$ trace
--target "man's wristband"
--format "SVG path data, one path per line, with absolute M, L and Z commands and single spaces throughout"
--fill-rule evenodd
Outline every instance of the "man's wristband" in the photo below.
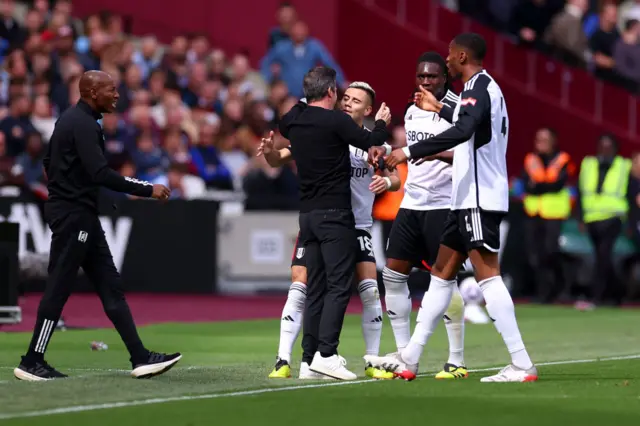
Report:
M 408 146 L 404 147 L 403 146 L 402 150 L 408 159 L 412 158 L 411 157 L 411 155 L 410 150 Z
M 385 155 L 389 155 L 392 151 L 392 146 L 387 143 L 385 143 L 382 145 L 385 149 L 386 150 Z
M 387 190 L 391 188 L 392 184 L 391 179 L 388 177 L 383 177 L 383 181 L 384 180 L 386 184 L 386 188 Z

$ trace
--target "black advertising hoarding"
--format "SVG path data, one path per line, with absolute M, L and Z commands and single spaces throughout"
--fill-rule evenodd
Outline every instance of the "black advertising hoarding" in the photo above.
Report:
M 216 290 L 217 228 L 218 202 L 202 200 L 158 202 L 147 200 L 122 200 L 117 203 L 118 209 L 105 208 L 99 216 L 117 268 L 121 272 L 127 292 L 198 293 L 212 293 Z M 0 221 L 16 222 L 20 224 L 19 240 L 20 272 L 22 291 L 42 291 L 45 278 L 51 234 L 42 214 L 42 202 L 21 196 L 17 198 L 0 197 Z M 91 291 L 92 287 L 80 273 L 76 291 Z

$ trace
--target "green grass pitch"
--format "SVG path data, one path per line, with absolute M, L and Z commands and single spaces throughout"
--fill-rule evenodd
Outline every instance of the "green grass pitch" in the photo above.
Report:
M 617 426 L 640 424 L 640 311 L 599 309 L 592 312 L 579 312 L 569 308 L 518 306 L 517 311 L 521 330 L 530 353 L 539 366 L 540 380 L 535 384 L 485 384 L 478 381 L 487 371 L 471 373 L 469 379 L 452 382 L 435 381 L 431 373 L 439 369 L 446 358 L 447 344 L 444 326 L 439 327 L 421 361 L 422 376 L 414 382 L 361 380 L 356 383 L 268 379 L 277 347 L 279 322 L 273 320 L 192 324 L 165 324 L 141 328 L 141 334 L 148 348 L 163 351 L 181 351 L 184 356 L 179 365 L 166 375 L 149 380 L 133 380 L 128 374 L 128 355 L 114 330 L 75 330 L 56 333 L 48 349 L 48 361 L 58 369 L 71 375 L 70 379 L 44 383 L 23 383 L 13 379 L 12 372 L 30 339 L 28 334 L 0 333 L 0 424 L 15 425 L 168 425 L 176 426 L 215 425 L 339 425 L 368 426 L 396 424 L 454 425 Z M 500 337 L 492 325 L 466 325 L 466 362 L 470 369 L 496 369 L 507 364 L 509 359 Z M 362 353 L 364 349 L 358 316 L 348 316 L 342 335 L 340 349 L 351 369 L 363 375 Z M 385 323 L 381 353 L 394 351 L 391 328 Z M 110 346 L 108 351 L 92 352 L 89 347 L 91 340 L 102 340 Z

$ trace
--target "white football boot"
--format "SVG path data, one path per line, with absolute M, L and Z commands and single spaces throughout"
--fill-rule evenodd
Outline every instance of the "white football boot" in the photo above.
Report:
M 491 383 L 495 383 L 518 382 L 522 383 L 527 382 L 533 382 L 538 380 L 538 375 L 537 368 L 534 366 L 525 370 L 510 364 L 504 368 L 498 373 L 492 376 L 483 377 L 480 382 Z
M 357 375 L 346 368 L 346 360 L 337 354 L 327 358 L 321 356 L 320 352 L 316 352 L 312 362 L 309 367 L 310 371 L 324 375 L 337 380 L 357 380 Z
M 311 371 L 309 368 L 309 364 L 305 362 L 301 362 L 299 374 L 299 379 L 310 380 L 330 380 L 333 378 Z

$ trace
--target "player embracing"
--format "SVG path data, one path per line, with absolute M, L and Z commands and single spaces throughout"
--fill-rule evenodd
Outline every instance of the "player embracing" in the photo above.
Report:
M 407 346 L 411 338 L 410 317 L 412 306 L 408 284 L 409 273 L 414 266 L 424 266 L 428 271 L 435 262 L 442 230 L 450 210 L 452 185 L 452 171 L 453 151 L 446 151 L 427 159 L 409 163 L 407 178 L 404 187 L 404 196 L 390 233 L 387 246 L 387 262 L 382 274 L 385 288 L 385 303 L 399 353 Z M 450 87 L 448 74 L 444 58 L 436 52 L 427 52 L 418 57 L 416 73 L 416 91 L 422 88 L 428 91 L 448 109 L 441 114 L 420 109 L 412 101 L 406 110 L 404 119 L 406 138 L 408 146 L 424 141 L 450 128 L 454 109 L 459 99 Z M 450 305 L 444 316 L 449 342 L 449 357 L 442 371 L 435 375 L 437 379 L 453 379 L 466 378 L 468 374 L 464 361 L 464 302 L 458 288 L 454 286 Z M 385 148 L 371 148 L 379 151 Z
M 362 328 L 366 355 L 378 355 L 383 322 L 382 311 L 377 282 L 377 272 L 370 231 L 373 225 L 372 212 L 375 195 L 388 191 L 398 191 L 401 183 L 397 175 L 384 170 L 381 177 L 368 163 L 368 152 L 350 146 L 352 207 L 355 219 L 359 251 L 357 255 L 356 274 L 358 291 L 363 305 Z M 291 378 L 291 355 L 293 347 L 301 329 L 306 296 L 307 271 L 305 261 L 305 248 L 296 242 L 292 258 L 292 282 L 281 317 L 280 340 L 278 353 L 275 366 L 269 378 Z M 343 111 L 351 116 L 356 123 L 363 127 L 364 118 L 371 114 L 375 100 L 375 93 L 369 84 L 362 82 L 353 82 L 349 87 L 341 100 L 340 106 Z M 274 151 L 272 137 L 262 140 L 258 155 L 263 154 L 271 167 L 278 167 L 292 160 L 291 151 L 287 148 Z M 329 377 L 310 371 L 309 366 L 311 360 L 302 359 L 299 379 L 324 379 Z M 365 364 L 365 375 L 377 379 L 393 379 L 395 374 Z M 381 111 L 386 109 L 383 103 Z
M 511 363 L 495 375 L 483 378 L 481 382 L 529 382 L 538 380 L 538 373 L 524 345 L 516 319 L 513 301 L 501 278 L 498 254 L 500 247 L 500 222 L 508 211 L 509 187 L 506 160 L 509 122 L 505 99 L 496 81 L 487 73 L 482 64 L 486 51 L 486 43 L 481 36 L 471 33 L 457 35 L 450 44 L 447 62 L 451 77 L 462 77 L 464 88 L 453 115 L 454 126 L 440 134 L 427 140 L 393 152 L 387 159 L 388 166 L 392 168 L 409 159 L 433 155 L 455 147 L 453 163 L 453 187 L 451 207 L 444 229 L 429 289 L 424 296 L 414 332 L 408 345 L 401 353 L 386 357 L 368 357 L 374 365 L 384 367 L 409 381 L 415 378 L 419 359 L 428 340 L 448 306 L 456 283 L 455 278 L 463 262 L 468 256 L 473 266 L 476 279 L 485 298 L 487 310 L 510 353 Z M 442 114 L 447 108 L 428 91 L 421 89 L 416 98 L 416 103 L 421 109 Z

